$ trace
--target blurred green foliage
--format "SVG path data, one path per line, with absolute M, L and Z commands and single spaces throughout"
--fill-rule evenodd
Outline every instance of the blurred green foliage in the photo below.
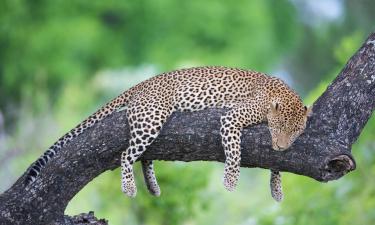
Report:
M 315 22 L 317 17 L 324 18 L 323 10 L 316 16 L 311 8 L 326 1 L 240 0 L 234 2 L 214 0 L 201 1 L 149 0 L 136 1 L 64 0 L 3 0 L 0 4 L 0 116 L 4 114 L 5 126 L 0 122 L 0 187 L 2 192 L 54 141 L 105 102 L 135 84 L 159 72 L 183 67 L 201 65 L 221 65 L 246 68 L 267 72 L 284 78 L 305 97 L 305 103 L 312 104 L 341 70 L 350 56 L 357 50 L 367 34 L 372 31 L 375 16 L 371 10 L 375 4 L 366 0 L 350 1 L 330 1 L 339 5 L 324 12 L 330 15 L 341 6 L 342 10 L 335 20 L 326 19 L 323 23 Z M 222 164 L 197 162 L 189 163 L 156 162 L 156 172 L 162 191 L 161 198 L 154 198 L 146 192 L 138 165 L 136 171 L 139 193 L 135 199 L 128 199 L 121 193 L 118 170 L 107 172 L 97 178 L 81 191 L 68 206 L 66 213 L 73 214 L 94 210 L 97 216 L 109 219 L 111 224 L 286 224 L 375 224 L 375 164 L 374 147 L 375 119 L 371 119 L 353 149 L 358 165 L 356 170 L 338 181 L 322 184 L 307 178 L 284 173 L 285 202 L 279 204 L 275 203 L 268 192 L 268 171 L 258 169 L 242 170 L 239 188 L 235 193 L 227 193 L 221 185 Z
M 175 68 L 182 64 L 212 64 L 238 66 L 264 70 L 270 65 L 289 47 L 294 43 L 297 34 L 295 12 L 290 4 L 285 4 L 286 0 L 280 1 L 239 1 L 235 4 L 227 4 L 213 0 L 205 1 L 204 5 L 198 0 L 179 2 L 173 0 L 143 1 L 90 1 L 84 0 L 68 1 L 24 0 L 4 0 L 0 9 L 0 47 L 0 59 L 3 65 L 1 69 L 0 95 L 9 97 L 14 103 L 30 95 L 35 95 L 46 90 L 54 100 L 59 97 L 59 90 L 68 83 L 75 82 L 83 83 L 98 70 L 102 68 L 118 68 L 124 65 L 133 66 L 145 64 L 157 64 L 162 70 Z M 0 99 L 0 106 L 6 105 L 5 99 Z

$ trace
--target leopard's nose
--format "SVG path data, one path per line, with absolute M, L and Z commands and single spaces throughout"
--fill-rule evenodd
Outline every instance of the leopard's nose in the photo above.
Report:
M 278 151 L 282 151 L 286 149 L 285 147 L 281 145 L 281 146 L 277 143 L 276 143 L 272 145 L 272 149 Z
M 277 146 L 279 150 L 285 150 L 287 147 L 287 145 L 283 143 L 279 144 L 281 143 L 277 143 Z

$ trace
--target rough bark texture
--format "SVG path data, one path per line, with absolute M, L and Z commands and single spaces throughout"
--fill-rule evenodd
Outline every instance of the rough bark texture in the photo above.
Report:
M 353 56 L 339 75 L 316 102 L 313 108 L 313 114 L 309 119 L 306 131 L 289 150 L 282 152 L 272 151 L 270 136 L 265 123 L 243 130 L 241 167 L 253 167 L 270 168 L 282 171 L 286 171 L 310 177 L 323 182 L 340 178 L 348 172 L 355 169 L 355 163 L 351 153 L 351 147 L 358 137 L 361 131 L 373 112 L 375 105 L 375 34 L 372 34 L 357 53 Z M 117 112 L 96 125 L 64 147 L 58 155 L 46 166 L 33 184 L 25 189 L 22 184 L 25 174 L 8 190 L 0 196 L 0 224 L 74 224 L 72 218 L 64 216 L 64 211 L 69 201 L 88 183 L 106 170 L 112 170 L 119 166 L 120 153 L 127 148 L 129 135 L 126 116 L 124 112 Z M 220 124 L 219 119 L 225 110 L 219 109 L 211 109 L 192 113 L 175 113 L 162 130 L 161 134 L 144 155 L 144 159 L 163 160 L 195 161 L 199 160 L 224 162 L 224 155 L 220 140 L 219 130 Z
M 58 224 L 69 225 L 108 225 L 108 223 L 106 220 L 102 219 L 97 219 L 92 211 L 88 212 L 90 213 L 83 213 L 76 216 L 71 217 L 69 216 L 64 216 L 64 220 Z M 57 224 L 56 222 L 55 224 Z

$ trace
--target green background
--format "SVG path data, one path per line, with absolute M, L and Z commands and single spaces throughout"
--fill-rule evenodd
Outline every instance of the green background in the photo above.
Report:
M 252 69 L 268 73 L 282 78 L 302 95 L 306 104 L 312 104 L 339 72 L 368 35 L 374 31 L 375 2 L 367 0 L 348 1 L 332 0 L 244 0 L 230 1 L 208 0 L 204 1 L 148 0 L 131 1 L 101 0 L 2 0 L 0 7 L 0 192 L 5 191 L 48 146 L 107 101 L 138 82 L 162 72 L 184 67 L 204 65 L 219 65 Z M 324 184 L 305 177 L 283 173 L 283 184 L 285 199 L 282 203 L 275 203 L 269 193 L 269 171 L 258 169 L 242 169 L 238 190 L 232 193 L 226 192 L 222 186 L 221 178 L 223 169 L 222 163 L 194 162 L 190 163 L 174 162 L 156 162 L 156 172 L 162 191 L 161 198 L 154 198 L 146 192 L 138 164 L 135 169 L 139 192 L 135 199 L 128 199 L 121 193 L 119 171 L 105 172 L 81 191 L 68 206 L 66 213 L 72 215 L 93 210 L 98 217 L 109 219 L 109 224 L 219 224 L 261 225 L 272 224 L 280 225 L 295 224 L 305 225 L 330 224 L 375 224 L 375 138 L 375 119 L 371 118 L 352 150 L 357 162 L 357 169 L 339 180 Z

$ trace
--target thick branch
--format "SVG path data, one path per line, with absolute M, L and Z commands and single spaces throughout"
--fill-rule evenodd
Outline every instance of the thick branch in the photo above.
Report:
M 272 151 L 270 137 L 266 124 L 245 129 L 242 136 L 242 156 L 241 167 L 253 167 L 270 168 L 294 173 L 310 177 L 320 181 L 327 181 L 339 178 L 356 167 L 351 154 L 351 146 L 355 141 L 374 110 L 375 100 L 375 34 L 372 34 L 363 46 L 350 60 L 343 70 L 314 105 L 313 114 L 309 119 L 307 129 L 289 150 L 282 152 Z M 64 225 L 64 211 L 68 203 L 86 184 L 106 170 L 112 170 L 118 167 L 120 153 L 128 147 L 129 131 L 125 111 L 114 114 L 96 125 L 64 147 L 61 151 L 42 171 L 38 178 L 26 191 L 22 185 L 24 175 L 8 190 L 0 196 L 0 224 L 47 224 L 58 221 Z M 219 119 L 225 111 L 221 109 L 212 109 L 191 113 L 174 113 L 163 129 L 161 134 L 144 155 L 144 159 L 161 160 L 195 161 L 199 160 L 224 162 L 224 156 L 219 133 L 220 124 Z

